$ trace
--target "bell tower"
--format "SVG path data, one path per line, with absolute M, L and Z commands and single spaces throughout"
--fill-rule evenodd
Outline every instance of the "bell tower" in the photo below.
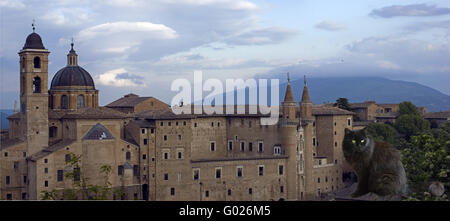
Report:
M 41 38 L 35 31 L 34 22 L 33 24 L 33 32 L 27 38 L 24 47 L 18 52 L 20 60 L 20 100 L 21 122 L 21 131 L 23 138 L 27 143 L 27 155 L 31 155 L 39 151 L 48 146 L 48 87 L 48 56 L 50 52 L 44 48 Z

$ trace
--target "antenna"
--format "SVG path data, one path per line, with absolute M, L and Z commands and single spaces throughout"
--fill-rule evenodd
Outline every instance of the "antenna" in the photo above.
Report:
M 287 75 L 288 83 L 290 83 L 290 79 L 289 72 L 287 72 Z

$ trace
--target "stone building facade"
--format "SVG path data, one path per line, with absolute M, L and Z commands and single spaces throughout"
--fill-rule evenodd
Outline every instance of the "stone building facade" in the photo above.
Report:
M 107 180 L 115 190 L 122 190 L 120 198 L 114 194 L 109 195 L 110 199 L 169 200 L 201 201 L 206 200 L 307 200 L 320 199 L 321 195 L 343 189 L 343 174 L 349 171 L 344 161 L 341 147 L 345 129 L 353 126 L 353 113 L 334 107 L 315 105 L 310 101 L 306 79 L 301 102 L 295 103 L 289 82 L 285 97 L 280 107 L 280 118 L 276 125 L 261 125 L 262 114 L 187 114 L 175 115 L 167 104 L 151 97 L 140 98 L 136 95 L 128 95 L 104 107 L 98 105 L 99 93 L 89 73 L 78 65 L 78 58 L 73 46 L 69 52 L 67 66 L 57 72 L 52 81 L 50 89 L 46 89 L 48 74 L 48 50 L 44 48 L 40 36 L 33 32 L 28 36 L 24 47 L 19 53 L 21 64 L 21 111 L 9 117 L 10 125 L 8 137 L 2 140 L 0 148 L 0 198 L 16 200 L 40 200 L 43 192 L 56 190 L 57 199 L 68 199 L 63 190 L 74 187 L 74 181 L 67 179 L 64 174 L 75 171 L 87 178 L 90 185 L 103 185 L 105 180 L 99 169 L 104 165 L 111 165 L 112 171 Z M 77 168 L 69 167 L 67 163 L 72 153 L 81 156 L 81 161 Z

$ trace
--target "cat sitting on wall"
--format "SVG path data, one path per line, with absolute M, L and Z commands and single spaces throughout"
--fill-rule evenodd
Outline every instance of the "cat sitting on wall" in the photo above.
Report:
M 401 161 L 399 152 L 390 144 L 386 142 L 375 141 L 367 136 L 365 129 L 357 131 L 352 131 L 346 128 L 343 143 L 343 152 L 346 160 L 357 174 L 358 180 L 357 190 L 352 195 L 352 197 L 358 197 L 371 192 L 381 196 L 396 195 L 402 195 L 406 193 L 407 180 L 405 171 Z

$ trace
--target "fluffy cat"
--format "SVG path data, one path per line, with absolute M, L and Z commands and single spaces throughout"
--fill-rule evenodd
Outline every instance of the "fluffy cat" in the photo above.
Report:
M 343 143 L 343 152 L 346 160 L 357 174 L 358 180 L 357 190 L 352 195 L 352 197 L 356 197 L 364 195 L 370 192 L 383 196 L 401 195 L 406 193 L 406 188 L 407 182 L 405 170 L 401 161 L 399 152 L 390 144 L 386 142 L 381 142 L 375 141 L 367 136 L 365 129 L 357 131 L 352 131 L 346 128 Z

